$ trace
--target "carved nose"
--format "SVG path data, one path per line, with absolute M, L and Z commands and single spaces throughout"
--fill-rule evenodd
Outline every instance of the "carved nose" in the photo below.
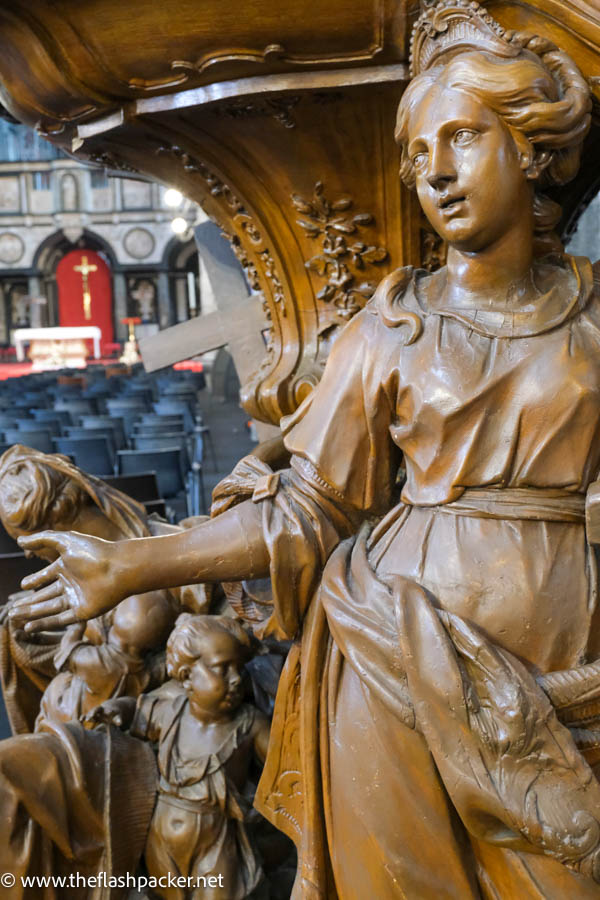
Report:
M 433 144 L 430 151 L 428 170 L 426 176 L 429 185 L 435 189 L 439 190 L 455 179 L 455 174 L 454 167 L 447 148 L 439 145 Z
M 439 190 L 454 180 L 454 176 L 451 174 L 443 171 L 432 171 L 427 177 L 427 181 L 432 188 Z

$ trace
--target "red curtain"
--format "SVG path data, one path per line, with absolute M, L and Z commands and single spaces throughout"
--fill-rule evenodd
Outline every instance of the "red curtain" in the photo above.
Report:
M 113 342 L 113 327 L 111 274 L 108 266 L 98 254 L 91 250 L 77 249 L 66 254 L 57 266 L 56 275 L 59 303 L 59 325 L 64 326 L 98 326 L 102 331 L 101 345 Z M 87 274 L 87 287 L 90 297 L 89 309 L 90 317 L 86 319 L 84 303 L 84 278 L 81 271 L 77 271 L 76 267 L 90 268 Z

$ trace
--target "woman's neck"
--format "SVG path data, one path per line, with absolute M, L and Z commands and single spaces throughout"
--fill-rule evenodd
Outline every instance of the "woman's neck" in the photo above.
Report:
M 448 252 L 444 283 L 441 287 L 443 305 L 455 307 L 495 308 L 513 308 L 522 306 L 533 300 L 539 294 L 533 280 L 533 242 L 530 224 L 526 223 L 527 227 L 514 229 L 498 241 L 479 252 L 465 252 L 451 246 Z

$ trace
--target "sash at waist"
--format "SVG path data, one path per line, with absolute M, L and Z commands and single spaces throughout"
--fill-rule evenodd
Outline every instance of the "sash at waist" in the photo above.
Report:
M 167 805 L 179 808 L 195 813 L 217 813 L 221 811 L 220 805 L 206 798 L 202 799 L 197 799 L 180 797 L 160 790 L 158 796 L 158 800 Z
M 533 520 L 585 524 L 585 494 L 555 489 L 529 488 L 504 488 L 500 489 L 468 488 L 457 500 L 434 507 L 436 511 L 444 514 L 483 518 Z

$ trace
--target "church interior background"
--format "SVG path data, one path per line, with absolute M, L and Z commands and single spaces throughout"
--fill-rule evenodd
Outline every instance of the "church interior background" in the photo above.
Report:
M 165 203 L 167 187 L 135 178 L 109 176 L 103 168 L 85 166 L 66 155 L 27 127 L 0 119 L 0 346 L 9 347 L 14 328 L 98 324 L 102 330 L 102 351 L 107 355 L 127 337 L 127 326 L 121 321 L 129 316 L 142 319 L 136 330 L 139 338 L 214 309 L 213 289 L 205 273 L 189 228 L 184 231 L 183 238 L 174 234 L 171 221 L 187 208 L 190 219 L 190 205 L 176 195 L 181 210 Z M 87 281 L 94 302 L 85 310 L 80 297 Z M 191 212 L 195 225 L 207 219 L 196 206 Z
M 127 316 L 141 319 L 135 333 L 140 338 L 216 309 L 215 286 L 209 278 L 191 228 L 208 220 L 203 211 L 167 186 L 124 174 L 110 175 L 101 166 L 87 166 L 71 158 L 28 127 L 0 118 L 0 348 L 10 352 L 12 331 L 18 328 L 98 324 L 102 331 L 102 352 L 110 356 L 127 340 Z M 600 195 L 588 205 L 566 247 L 569 252 L 594 258 L 600 256 Z M 80 299 L 87 283 L 95 300 L 87 311 Z M 174 234 L 173 223 L 180 224 L 183 234 Z

